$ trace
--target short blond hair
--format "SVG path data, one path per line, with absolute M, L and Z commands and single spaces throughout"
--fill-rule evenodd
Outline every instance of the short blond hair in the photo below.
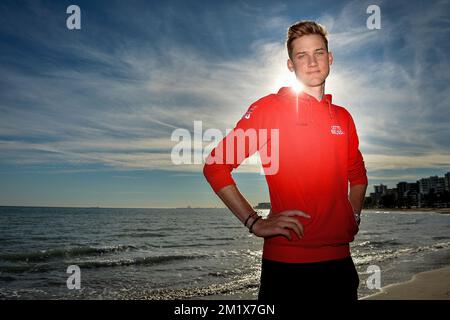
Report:
M 290 59 L 292 59 L 292 50 L 293 52 L 292 42 L 296 39 L 306 35 L 316 34 L 322 36 L 325 43 L 326 49 L 328 52 L 328 45 L 327 32 L 325 27 L 314 21 L 303 20 L 295 23 L 289 27 L 287 34 L 287 38 L 286 43 L 288 54 Z

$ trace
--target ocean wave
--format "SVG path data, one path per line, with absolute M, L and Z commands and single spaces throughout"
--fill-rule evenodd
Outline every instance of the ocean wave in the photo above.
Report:
M 202 258 L 208 255 L 164 255 L 162 256 L 157 256 L 141 257 L 125 259 L 109 260 L 97 260 L 77 262 L 75 263 L 81 268 L 100 268 L 121 266 L 154 265 L 166 263 L 179 260 L 189 260 Z
M 397 225 L 413 225 L 418 224 L 421 220 L 416 219 L 412 221 L 408 221 L 402 222 L 397 223 Z
M 138 233 L 126 233 L 114 235 L 117 237 L 121 237 L 140 238 L 144 238 L 157 237 L 157 238 L 166 237 L 170 235 L 168 234 L 162 233 L 148 232 L 142 232 Z
M 443 240 L 450 239 L 450 236 L 433 236 L 432 239 L 435 240 Z
M 236 240 L 236 238 L 230 237 L 225 237 L 209 236 L 211 237 L 206 237 L 201 240 L 219 240 L 232 241 Z
M 221 272 L 220 271 L 212 272 L 208 272 L 207 275 L 210 276 L 214 277 L 225 278 L 236 275 L 240 275 L 243 273 L 242 270 L 238 269 L 233 269 L 235 270 L 225 270 Z
M 17 280 L 15 277 L 9 276 L 4 276 L 0 275 L 0 281 L 9 282 Z
M 128 232 L 155 232 L 166 231 L 170 231 L 179 230 L 179 228 L 173 227 L 161 227 L 159 228 L 127 228 L 123 229 L 123 231 Z
M 159 244 L 161 245 L 153 244 L 147 244 L 148 247 L 159 248 L 175 248 L 194 247 L 215 247 L 223 245 L 227 245 L 229 244 L 228 242 L 218 243 L 209 243 L 196 242 L 196 243 L 187 244 L 189 243 L 180 244 Z
M 214 295 L 224 295 L 244 291 L 257 289 L 259 287 L 260 275 L 258 272 L 253 272 L 244 276 L 235 277 L 223 283 L 216 283 L 202 287 L 192 286 L 185 288 L 167 288 L 148 291 L 134 290 L 128 290 L 121 293 L 121 299 L 157 300 L 189 299 Z
M 368 252 L 352 251 L 352 255 L 356 264 L 361 265 L 373 263 L 378 263 L 393 259 L 400 258 L 404 256 L 413 255 L 419 253 L 424 253 L 436 251 L 446 249 L 450 249 L 450 242 L 443 242 L 441 243 L 437 243 L 425 246 L 421 246 L 412 248 L 390 249 L 380 250 L 376 250 Z
M 241 225 L 225 226 L 221 225 L 220 224 L 219 229 L 242 229 L 242 226 Z
M 72 257 L 76 256 L 93 255 L 101 255 L 111 253 L 122 252 L 137 249 L 136 247 L 128 245 L 119 245 L 115 246 L 108 246 L 100 247 L 84 246 L 68 248 L 61 248 L 45 250 L 38 250 L 29 252 L 21 253 L 12 253 L 0 254 L 0 260 L 15 262 L 41 262 L 50 260 L 56 258 Z
M 0 274 L 13 274 L 32 273 L 40 273 L 49 271 L 52 267 L 47 264 L 22 264 L 20 265 L 0 265 Z M 4 276 L 7 277 L 9 276 Z
M 397 246 L 402 244 L 401 242 L 396 239 L 387 239 L 385 240 L 371 240 L 365 241 L 358 243 L 352 244 L 353 247 L 369 247 L 367 246 L 374 248 L 382 248 L 388 246 Z

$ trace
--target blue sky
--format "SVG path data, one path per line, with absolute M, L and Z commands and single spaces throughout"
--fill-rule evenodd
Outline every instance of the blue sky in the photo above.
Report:
M 384 183 L 392 187 L 399 181 L 409 181 L 450 171 L 450 85 L 449 39 L 450 33 L 450 1 L 444 1 L 367 1 L 34 1 L 1 1 L 0 39 L 0 205 L 148 207 L 223 206 L 203 177 L 200 164 L 174 165 L 170 156 L 172 148 L 171 133 L 179 127 L 193 132 L 193 121 L 202 121 L 204 129 L 230 130 L 252 102 L 286 84 L 289 74 L 285 66 L 287 56 L 284 46 L 285 33 L 289 25 L 298 20 L 313 19 L 323 23 L 330 32 L 330 48 L 336 58 L 325 90 L 333 95 L 333 101 L 349 110 L 355 120 L 369 179 L 369 194 L 375 184 Z M 252 204 L 268 200 L 267 185 L 257 166 L 242 165 L 233 175 L 241 191 Z M 372 3 L 381 7 L 381 31 L 366 28 L 367 8 Z M 81 30 L 68 30 L 66 8 L 75 3 L 81 8 Z

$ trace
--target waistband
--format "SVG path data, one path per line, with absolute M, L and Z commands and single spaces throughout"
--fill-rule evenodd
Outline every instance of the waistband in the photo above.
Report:
M 264 241 L 262 258 L 276 261 L 292 263 L 306 263 L 326 261 L 331 260 L 342 259 L 350 256 L 350 248 L 349 244 L 345 244 L 337 246 L 330 246 L 308 247 L 295 246 L 277 245 L 272 243 L 270 244 Z

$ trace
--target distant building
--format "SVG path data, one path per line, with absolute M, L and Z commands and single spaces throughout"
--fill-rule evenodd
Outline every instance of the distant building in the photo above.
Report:
M 447 185 L 447 189 L 446 186 L 446 182 L 445 177 L 431 176 L 428 178 L 423 178 L 419 180 L 420 182 L 420 193 L 424 194 L 433 193 L 442 193 L 446 190 L 448 190 L 448 182 Z
M 397 185 L 398 198 L 397 199 L 398 207 L 402 208 L 404 207 L 408 208 L 413 207 L 418 207 L 419 205 L 419 181 L 418 181 L 414 183 L 403 182 L 399 182 Z
M 447 172 L 444 176 L 444 178 L 445 190 L 450 192 L 450 172 Z
M 254 209 L 270 209 L 271 207 L 271 203 L 269 202 L 261 202 L 263 203 L 258 203 L 258 205 L 254 206 Z
M 406 207 L 408 208 L 415 207 L 415 208 L 419 207 L 419 197 L 418 186 L 417 184 L 413 184 L 417 186 L 417 188 L 408 190 L 405 195 L 406 201 Z
M 429 178 L 423 178 L 419 180 L 419 190 L 420 194 L 427 194 L 430 192 L 431 188 L 431 177 Z M 436 177 L 437 179 L 437 176 Z
M 376 207 L 381 206 L 382 206 L 381 200 L 383 195 L 385 195 L 387 191 L 387 186 L 382 184 L 378 185 L 375 185 L 374 188 L 375 192 L 370 194 L 371 201 L 368 203 L 371 203 L 371 205 Z
M 375 185 L 374 187 L 375 191 L 375 194 L 381 195 L 385 194 L 387 190 L 387 186 L 382 184 L 378 185 L 380 186 Z
M 438 177 L 435 188 L 435 192 L 441 194 L 443 194 L 445 190 L 445 178 L 441 177 Z
M 398 184 L 397 182 L 397 187 L 398 193 L 400 198 L 403 197 L 408 190 L 408 182 L 399 182 Z

